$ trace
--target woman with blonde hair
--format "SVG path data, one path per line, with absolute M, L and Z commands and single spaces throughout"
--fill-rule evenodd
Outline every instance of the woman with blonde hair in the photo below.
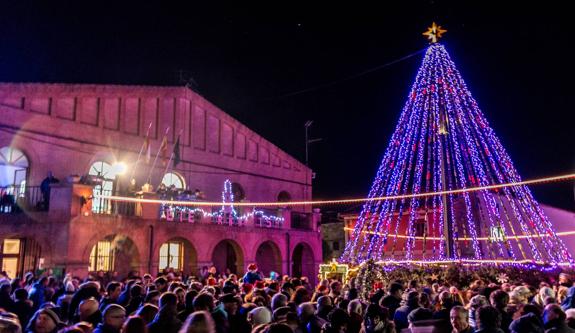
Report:
M 179 333 L 215 333 L 215 325 L 213 320 L 211 316 L 208 312 L 204 311 L 196 311 L 191 314 L 186 320 Z

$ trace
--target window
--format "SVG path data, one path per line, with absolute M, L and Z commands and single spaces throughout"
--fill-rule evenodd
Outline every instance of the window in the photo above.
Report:
M 159 269 L 173 268 L 179 270 L 183 269 L 183 243 L 179 242 L 169 242 L 164 244 L 160 247 L 159 264 Z
M 419 219 L 415 221 L 414 229 L 415 227 L 415 236 L 418 237 L 422 237 L 425 235 L 426 231 L 426 220 L 424 219 Z
M 337 241 L 333 241 L 332 246 L 333 250 L 337 250 L 336 251 L 340 249 L 339 242 Z
M 246 196 L 243 187 L 238 183 L 232 183 L 231 186 L 231 191 L 234 197 L 234 202 L 240 202 L 244 200 Z
M 174 185 L 176 189 L 185 189 L 185 183 L 183 177 L 176 173 L 166 173 L 162 179 L 162 183 L 168 188 L 172 185 Z
M 277 201 L 280 202 L 287 202 L 291 201 L 291 195 L 286 191 L 282 191 L 278 194 Z
M 100 241 L 92 248 L 90 256 L 90 271 L 111 271 L 113 268 L 113 256 L 112 249 L 110 241 Z
M 108 162 L 98 161 L 93 163 L 89 171 L 89 175 L 97 177 L 98 184 L 94 186 L 93 191 L 94 198 L 92 204 L 92 211 L 95 213 L 104 213 L 111 214 L 111 205 L 110 200 L 99 198 L 95 198 L 99 195 L 112 195 L 113 191 L 115 175 L 112 167 Z
M 5 239 L 3 243 L 2 252 L 2 271 L 5 271 L 10 278 L 16 277 L 18 273 L 18 269 L 20 253 L 21 243 L 20 239 Z
M 503 230 L 502 227 L 498 226 L 494 226 L 496 227 L 490 227 L 490 240 L 493 242 L 499 242 L 504 241 L 505 235 Z
M 0 148 L 0 187 L 15 186 L 19 186 L 26 180 L 28 167 L 29 167 L 28 160 L 22 151 L 11 147 Z

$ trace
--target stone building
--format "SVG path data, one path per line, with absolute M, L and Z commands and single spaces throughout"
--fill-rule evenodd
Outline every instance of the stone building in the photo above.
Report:
M 281 274 L 304 275 L 314 279 L 322 256 L 318 222 L 320 213 L 309 206 L 258 207 L 254 205 L 238 207 L 196 207 L 187 203 L 171 204 L 170 200 L 201 201 L 268 202 L 312 199 L 311 171 L 304 165 L 227 114 L 193 91 L 182 87 L 165 87 L 58 84 L 22 84 L 2 83 L 0 87 L 0 261 L 4 270 L 15 276 L 31 270 L 52 269 L 58 273 L 68 272 L 82 276 L 91 271 L 116 271 L 120 274 L 154 272 L 167 267 L 194 273 L 200 267 L 214 265 L 221 271 L 243 272 L 249 263 L 256 262 L 266 274 L 273 270 Z M 123 202 L 99 195 L 113 195 L 135 199 L 157 199 L 159 194 L 166 203 Z M 140 186 L 148 182 L 156 188 L 161 183 L 178 190 L 160 194 Z M 173 160 L 177 141 L 179 162 L 174 168 Z M 49 184 L 47 176 L 49 172 L 60 181 Z M 156 168 L 152 169 L 153 161 L 157 158 Z M 146 144 L 150 147 L 149 163 Z M 226 179 L 229 188 L 224 192 Z M 160 149 L 165 140 L 166 148 Z

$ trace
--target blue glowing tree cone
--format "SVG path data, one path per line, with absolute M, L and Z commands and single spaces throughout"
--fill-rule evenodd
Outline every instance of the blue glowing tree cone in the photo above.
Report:
M 383 260 L 459 260 L 482 259 L 516 262 L 529 261 L 546 264 L 573 263 L 573 259 L 560 239 L 555 233 L 550 222 L 526 185 L 500 189 L 409 199 L 370 201 L 365 203 L 341 258 L 343 262 L 360 263 L 368 259 Z M 443 45 L 437 43 L 429 46 L 369 193 L 369 198 L 459 189 L 521 181 L 510 158 L 479 108 Z

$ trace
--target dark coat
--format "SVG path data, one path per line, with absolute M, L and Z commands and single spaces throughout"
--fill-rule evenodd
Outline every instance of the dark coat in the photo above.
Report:
M 177 318 L 177 312 L 171 310 L 167 308 L 162 308 L 158 313 L 152 322 L 148 325 L 149 333 L 178 333 L 183 323 Z

